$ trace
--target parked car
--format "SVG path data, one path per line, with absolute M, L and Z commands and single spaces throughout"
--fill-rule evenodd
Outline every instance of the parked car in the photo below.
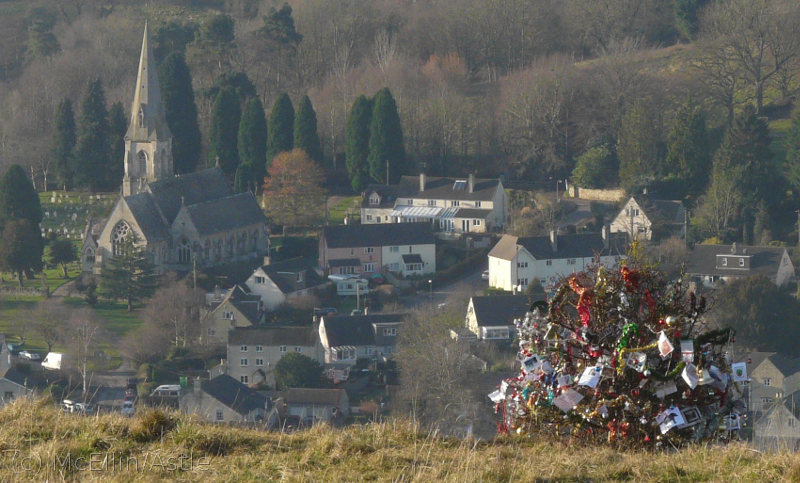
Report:
M 137 394 L 137 393 L 136 389 L 127 388 L 125 394 L 127 396 L 134 396 L 134 398 Z
M 94 414 L 96 410 L 95 406 L 89 403 L 76 403 L 73 408 L 73 412 L 86 415 L 90 415 Z
M 60 405 L 60 409 L 64 412 L 71 413 L 74 411 L 76 403 L 70 400 L 66 399 L 62 401 Z
M 488 281 L 489 279 L 489 271 L 488 269 L 484 271 L 483 271 L 481 275 L 481 279 L 485 281 Z
M 33 361 L 37 361 L 41 359 L 39 354 L 34 352 L 27 351 L 23 351 L 19 353 L 20 360 L 21 359 Z
M 121 409 L 121 414 L 124 416 L 133 416 L 135 413 L 135 406 L 133 402 L 134 401 L 125 401 Z

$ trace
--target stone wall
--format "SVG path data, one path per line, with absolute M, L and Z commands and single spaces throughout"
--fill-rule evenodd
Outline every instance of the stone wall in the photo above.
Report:
M 626 197 L 625 191 L 621 189 L 608 189 L 604 190 L 581 188 L 573 185 L 569 187 L 569 192 L 570 196 L 577 198 L 597 201 L 616 202 Z

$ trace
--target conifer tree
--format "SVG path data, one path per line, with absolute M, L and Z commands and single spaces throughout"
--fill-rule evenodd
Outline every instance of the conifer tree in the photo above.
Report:
M 689 190 L 695 192 L 705 186 L 711 167 L 709 143 L 705 117 L 699 107 L 687 102 L 678 109 L 667 140 L 667 153 L 665 163 L 669 172 L 676 173 L 688 186 Z
M 402 129 L 396 103 L 389 89 L 385 88 L 377 92 L 373 100 L 373 112 L 371 120 L 368 163 L 370 175 L 375 180 L 381 183 L 386 182 L 387 169 L 386 165 L 388 161 L 390 183 L 397 182 L 400 176 L 404 174 L 406 167 L 406 163 Z
M 238 136 L 241 113 L 240 100 L 233 87 L 228 86 L 222 89 L 216 97 L 212 114 L 211 124 L 209 136 L 210 140 L 209 153 L 210 161 L 215 163 L 218 156 L 220 166 L 226 174 L 234 174 L 239 164 L 238 143 Z
M 106 188 L 110 190 L 119 186 L 124 175 L 124 160 L 125 144 L 124 139 L 128 126 L 128 121 L 122 102 L 117 102 L 111 106 L 109 111 L 110 149 L 111 154 L 106 172 Z
M 192 78 L 183 54 L 179 52 L 174 52 L 167 56 L 159 67 L 159 76 L 166 121 L 173 135 L 172 151 L 173 155 L 173 166 L 175 174 L 186 174 L 194 171 L 202 151 L 201 135 L 198 123 L 198 115 L 192 83 Z
M 108 115 L 105 96 L 102 82 L 99 78 L 90 81 L 82 104 L 82 108 L 78 130 L 78 137 L 75 156 L 73 160 L 73 169 L 75 184 L 93 191 L 104 187 L 106 168 L 109 164 L 110 152 Z
M 256 181 L 252 175 L 250 165 L 242 163 L 236 169 L 234 180 L 234 193 L 242 193 L 247 192 Z
M 53 157 L 55 161 L 55 173 L 59 183 L 64 189 L 71 187 L 73 175 L 71 168 L 72 160 L 76 143 L 76 131 L 75 118 L 71 100 L 65 97 L 59 104 L 56 110 L 52 152 Z
M 32 185 L 21 166 L 15 164 L 8 169 L 0 180 L 0 232 L 4 229 L 5 225 L 13 221 L 28 220 L 38 229 L 42 216 L 40 200 Z
M 346 131 L 346 163 L 352 187 L 357 193 L 361 193 L 367 186 L 369 175 L 369 167 L 368 162 L 369 150 L 370 128 L 372 113 L 372 103 L 366 96 L 362 95 L 355 100 L 348 117 Z
M 790 128 L 786 135 L 784 141 L 786 152 L 785 170 L 789 181 L 795 193 L 795 198 L 800 198 L 800 103 L 793 109 Z
M 132 311 L 134 303 L 144 300 L 152 296 L 155 292 L 158 282 L 154 267 L 143 245 L 139 243 L 138 237 L 132 232 L 123 242 L 117 255 L 109 259 L 103 270 L 101 280 L 101 291 L 106 297 L 116 300 L 123 300 L 127 303 L 127 311 Z
M 39 272 L 42 268 L 42 257 L 44 249 L 44 244 L 40 232 L 39 225 L 25 218 L 11 221 L 5 225 L 0 242 L 0 269 L 17 274 L 19 285 L 24 286 L 23 274 L 30 272 Z
M 237 169 L 237 179 L 241 176 L 246 176 L 243 180 L 244 184 L 241 192 L 245 191 L 253 185 L 257 191 L 263 184 L 266 171 L 267 127 L 266 117 L 261 101 L 257 96 L 245 104 L 239 129 L 238 138 L 238 147 L 240 158 L 240 168 L 247 166 L 241 172 Z
M 270 115 L 268 135 L 266 169 L 268 170 L 273 160 L 279 153 L 291 151 L 294 146 L 294 134 L 295 112 L 290 97 L 285 93 L 280 93 L 276 99 Z
M 294 147 L 304 150 L 312 159 L 321 164 L 323 160 L 323 154 L 317 130 L 317 117 L 310 99 L 306 94 L 300 100 L 294 124 Z

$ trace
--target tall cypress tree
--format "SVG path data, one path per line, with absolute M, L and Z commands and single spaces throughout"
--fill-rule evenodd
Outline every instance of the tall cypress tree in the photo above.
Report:
M 355 101 L 348 116 L 346 130 L 346 164 L 353 189 L 359 193 L 366 188 L 369 176 L 369 167 L 368 162 L 371 118 L 373 109 L 371 101 L 365 96 L 361 95 Z
M 99 78 L 90 81 L 82 104 L 82 109 L 78 131 L 78 138 L 75 156 L 73 160 L 73 171 L 76 184 L 94 191 L 103 187 L 106 173 L 106 168 L 110 161 L 109 127 L 105 96 L 102 82 Z
M 243 193 L 249 190 L 255 181 L 252 175 L 250 165 L 242 163 L 236 169 L 234 180 L 234 193 Z M 263 184 L 263 177 L 262 182 Z
M 688 184 L 689 190 L 696 193 L 705 186 L 711 168 L 709 143 L 705 117 L 699 107 L 687 102 L 678 109 L 667 140 L 666 168 L 672 173 L 677 173 L 682 180 Z
M 389 182 L 397 182 L 399 177 L 403 175 L 406 169 L 406 163 L 402 129 L 396 103 L 389 89 L 385 88 L 377 92 L 373 100 L 373 112 L 371 121 L 369 149 L 369 171 L 372 178 L 381 183 L 386 182 L 386 163 L 389 163 Z
M 275 156 L 281 152 L 290 151 L 294 148 L 294 134 L 295 112 L 290 97 L 285 93 L 281 93 L 276 99 L 270 117 L 267 150 L 267 155 L 266 169 L 268 170 Z
M 795 198 L 800 198 L 800 103 L 793 109 L 790 128 L 784 140 L 786 151 L 785 171 L 793 189 Z
M 71 100 L 65 97 L 59 104 L 56 111 L 52 154 L 55 160 L 55 173 L 60 185 L 66 189 L 72 185 L 73 174 L 71 168 L 72 160 L 76 143 L 76 127 L 74 114 Z
M 40 200 L 32 185 L 21 166 L 13 164 L 0 179 L 0 232 L 10 221 L 28 220 L 38 228 L 42 215 Z
M 117 102 L 112 105 L 109 111 L 110 149 L 111 154 L 106 172 L 106 188 L 110 190 L 119 186 L 124 175 L 124 158 L 125 146 L 124 139 L 128 126 L 128 121 L 122 102 Z
M 297 113 L 294 124 L 294 148 L 303 149 L 312 159 L 321 164 L 323 160 L 323 154 L 317 130 L 317 117 L 310 99 L 306 94 L 299 101 Z
M 245 188 L 238 192 L 246 191 L 253 183 L 257 191 L 263 183 L 266 172 L 267 125 L 265 113 L 260 99 L 256 97 L 246 103 L 243 112 L 238 135 L 238 146 L 241 163 L 240 167 L 247 166 L 241 173 L 237 170 L 237 178 L 242 175 Z
M 228 174 L 234 174 L 239 164 L 238 143 L 238 134 L 241 117 L 241 110 L 240 99 L 233 87 L 228 86 L 219 91 L 216 97 L 212 114 L 210 131 L 209 135 L 210 139 L 209 153 L 210 161 L 215 162 L 217 157 L 223 171 Z
M 167 123 L 173 135 L 173 166 L 176 174 L 184 174 L 193 172 L 201 155 L 202 149 L 201 135 L 198 122 L 198 115 L 192 83 L 192 78 L 183 54 L 179 52 L 174 52 L 165 58 L 159 67 L 159 78 Z

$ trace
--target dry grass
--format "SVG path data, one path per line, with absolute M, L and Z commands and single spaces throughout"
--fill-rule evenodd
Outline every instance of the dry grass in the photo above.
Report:
M 569 481 L 724 482 L 798 481 L 800 477 L 800 457 L 791 453 L 759 454 L 740 444 L 718 449 L 701 447 L 666 454 L 620 453 L 604 448 L 576 448 L 557 443 L 505 438 L 483 443 L 449 440 L 415 430 L 411 424 L 399 421 L 335 430 L 323 426 L 290 435 L 203 424 L 190 417 L 151 409 L 130 420 L 112 414 L 91 418 L 60 414 L 45 400 L 16 402 L 0 411 L 0 481 L 102 481 L 106 483 L 127 481 L 284 482 L 565 482 Z M 177 471 L 168 467 L 182 455 L 192 455 L 191 471 Z M 72 467 L 60 466 L 69 457 Z M 91 459 L 96 472 L 86 469 Z M 107 456 L 111 459 L 103 466 L 102 459 Z

